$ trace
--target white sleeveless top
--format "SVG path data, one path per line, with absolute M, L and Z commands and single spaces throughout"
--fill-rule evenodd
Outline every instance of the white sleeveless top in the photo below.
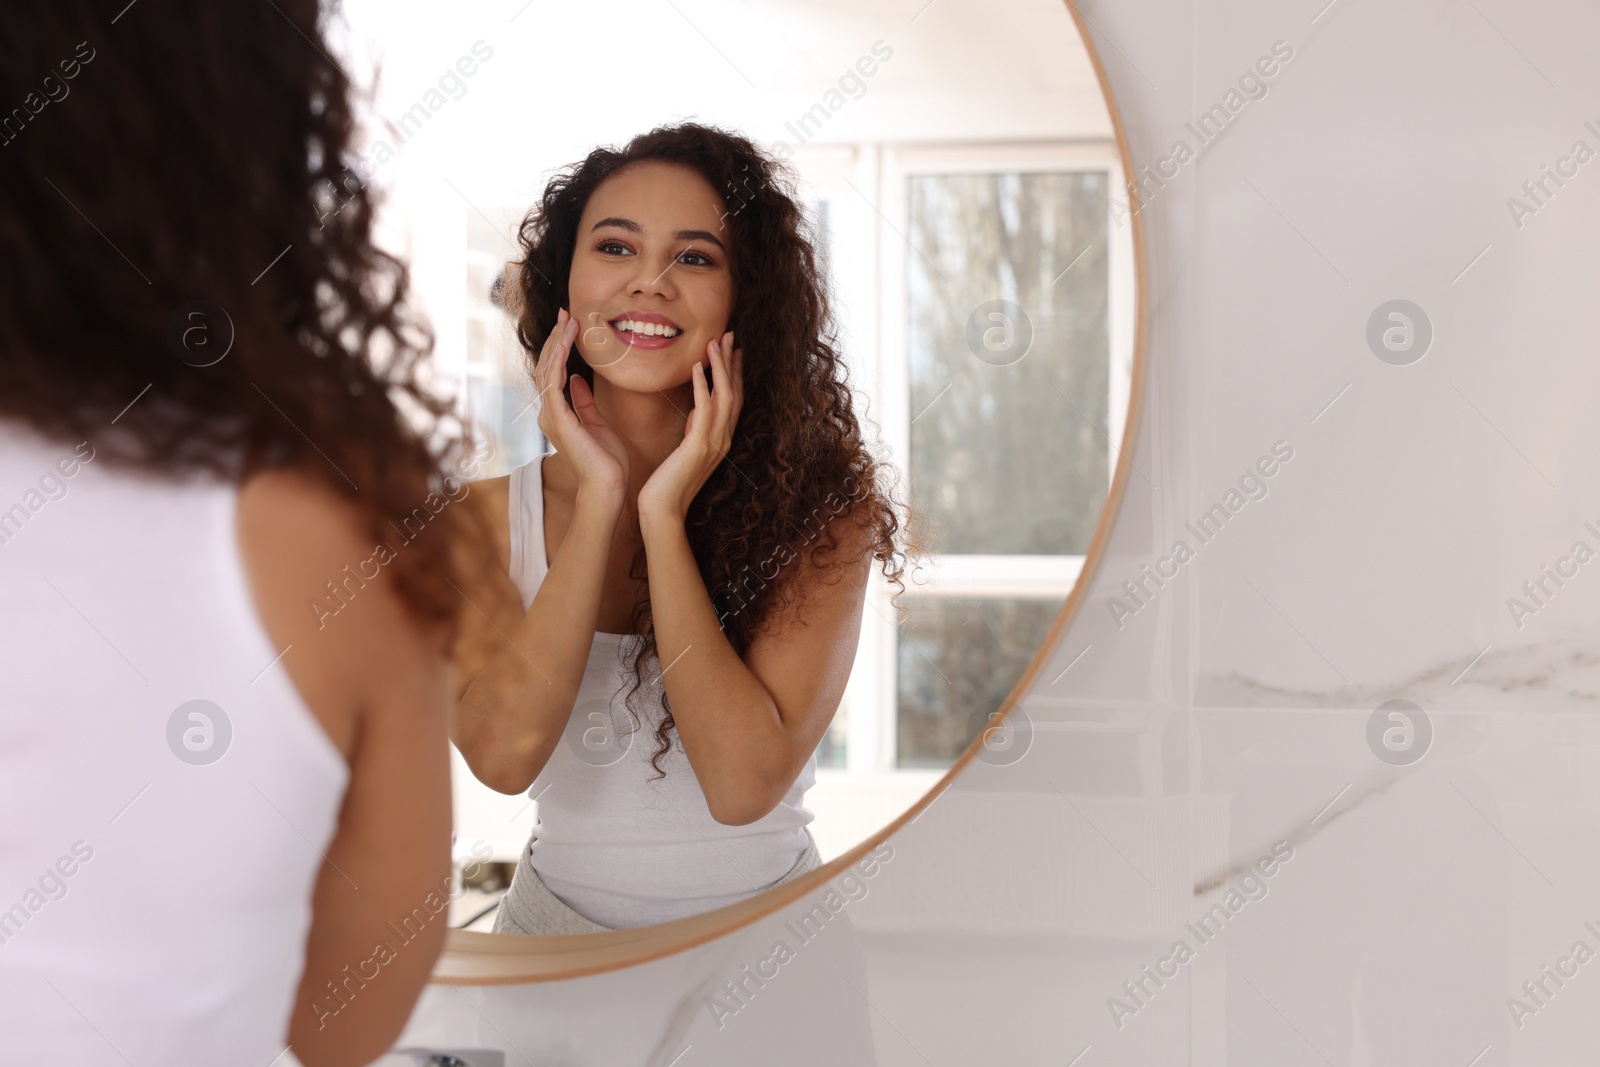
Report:
M 342 802 L 349 769 L 292 684 L 255 610 L 235 535 L 236 486 L 214 481 L 165 482 L 96 462 L 92 445 L 44 441 L 19 423 L 0 419 L 0 804 L 0 1059 L 9 1064 L 269 1064 L 285 1049 L 291 1004 L 302 970 L 313 885 Z
M 701 787 L 673 728 L 670 749 L 659 761 L 666 778 L 658 780 L 650 761 L 658 746 L 655 731 L 663 716 L 659 666 L 652 660 L 633 699 L 640 715 L 638 728 L 623 701 L 633 684 L 632 655 L 640 636 L 596 632 L 567 732 L 528 792 L 537 799 L 538 817 L 529 846 L 530 862 L 542 882 L 563 902 L 591 921 L 616 929 L 666 922 L 735 903 L 771 886 L 794 866 L 809 843 L 806 827 L 815 816 L 803 805 L 804 793 L 815 783 L 816 761 L 814 752 L 781 802 L 762 819 L 737 827 L 712 819 Z M 510 472 L 509 491 L 511 548 L 510 571 L 527 610 L 549 568 L 543 528 L 542 456 Z

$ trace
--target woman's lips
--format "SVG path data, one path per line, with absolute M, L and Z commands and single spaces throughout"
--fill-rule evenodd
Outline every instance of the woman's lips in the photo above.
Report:
M 632 348 L 651 350 L 660 349 L 670 346 L 683 336 L 682 330 L 672 338 L 658 335 L 644 335 L 621 331 L 614 323 L 607 323 L 612 332 L 626 345 Z

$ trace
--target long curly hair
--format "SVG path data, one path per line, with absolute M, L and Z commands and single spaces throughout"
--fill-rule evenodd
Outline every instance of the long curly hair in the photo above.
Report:
M 467 460 L 450 401 L 433 396 L 420 378 L 433 334 L 407 310 L 408 268 L 372 243 L 374 199 L 350 149 L 354 122 L 348 76 L 327 53 L 316 0 L 200 4 L 145 0 L 126 9 L 76 0 L 26 0 L 8 6 L 0 47 L 0 101 L 26 103 L 0 137 L 0 415 L 20 420 L 49 438 L 95 441 L 98 461 L 170 476 L 202 471 L 237 483 L 261 469 L 300 466 L 354 502 L 374 540 L 405 543 L 390 565 L 408 613 L 454 647 L 459 606 L 452 550 L 465 509 L 441 506 Z
M 724 201 L 736 298 L 727 329 L 734 331 L 744 352 L 744 399 L 729 453 L 698 492 L 686 516 L 686 531 L 700 572 L 729 643 L 742 658 L 761 627 L 793 599 L 798 568 L 786 565 L 797 558 L 824 565 L 839 548 L 840 524 L 871 528 L 873 556 L 898 588 L 891 601 L 898 610 L 907 555 L 897 544 L 900 504 L 890 497 L 891 468 L 874 457 L 863 441 L 829 303 L 828 284 L 815 252 L 813 231 L 794 195 L 794 175 L 739 133 L 692 121 L 658 127 L 618 147 L 601 147 L 557 174 L 518 228 L 522 256 L 510 273 L 517 338 L 531 367 L 569 297 L 568 281 L 583 210 L 599 185 L 627 165 L 651 160 L 686 165 L 700 173 Z M 634 684 L 624 700 L 637 725 L 634 697 L 645 684 L 646 663 L 658 660 L 647 585 L 631 619 L 642 637 L 633 662 Z M 664 685 L 652 767 L 664 778 L 660 760 L 671 750 L 674 721 Z M 594 371 L 574 345 L 567 368 L 593 386 Z M 632 579 L 647 579 L 647 555 L 641 546 L 630 567 Z M 570 383 L 562 393 L 571 404 Z

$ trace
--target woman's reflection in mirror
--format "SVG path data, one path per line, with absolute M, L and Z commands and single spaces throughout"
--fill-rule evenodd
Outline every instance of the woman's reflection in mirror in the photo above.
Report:
M 539 400 L 538 425 L 554 449 L 471 494 L 497 535 L 502 578 L 471 597 L 487 607 L 467 622 L 457 666 L 461 693 L 452 735 L 475 775 L 495 790 L 538 797 L 538 819 L 494 923 L 497 932 L 588 933 L 669 921 L 734 903 L 820 865 L 803 796 L 815 779 L 816 749 L 839 706 L 854 660 L 874 558 L 903 592 L 897 511 L 858 422 L 811 229 L 785 166 L 738 133 L 688 121 L 651 130 L 619 149 L 599 148 L 552 179 L 519 228 L 521 255 L 507 272 L 504 292 Z

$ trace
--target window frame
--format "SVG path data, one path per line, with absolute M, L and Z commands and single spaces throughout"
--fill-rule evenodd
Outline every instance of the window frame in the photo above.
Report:
M 1084 141 L 828 145 L 803 148 L 794 159 L 810 211 L 818 200 L 831 200 L 831 262 L 848 273 L 838 290 L 852 299 L 837 309 L 855 385 L 878 422 L 888 459 L 900 472 L 909 471 L 911 420 L 906 311 L 909 210 L 908 179 L 923 174 L 1102 172 L 1109 199 L 1124 186 L 1121 159 L 1114 139 Z M 898 767 L 898 630 L 890 597 L 895 591 L 876 570 L 868 592 L 856 669 L 846 692 L 846 769 L 818 769 L 818 781 L 883 776 L 931 786 L 944 772 Z M 1008 555 L 936 554 L 907 582 L 902 604 L 924 597 L 992 597 L 1066 600 L 1084 564 L 1084 555 Z M 1108 402 L 1108 485 L 1115 472 L 1131 387 L 1136 305 L 1136 278 L 1131 226 L 1118 223 L 1113 204 L 1107 212 L 1109 398 Z M 848 224 L 851 211 L 856 221 L 875 215 L 866 231 Z M 873 276 L 870 291 L 860 282 L 863 275 Z

